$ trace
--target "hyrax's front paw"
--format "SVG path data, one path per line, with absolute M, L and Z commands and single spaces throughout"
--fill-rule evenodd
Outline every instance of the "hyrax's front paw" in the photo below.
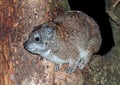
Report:
M 87 65 L 91 58 L 91 56 L 85 56 L 87 57 L 83 57 L 79 62 L 78 65 L 78 69 L 83 70 L 86 65 Z
M 66 72 L 70 74 L 74 72 L 75 70 L 76 69 L 72 67 L 69 67 L 65 68 Z
M 59 71 L 61 67 L 61 64 L 56 64 L 55 69 L 55 71 Z

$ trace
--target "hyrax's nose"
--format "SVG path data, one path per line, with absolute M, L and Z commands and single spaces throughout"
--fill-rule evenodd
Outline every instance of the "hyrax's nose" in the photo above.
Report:
M 27 41 L 23 44 L 25 49 L 27 49 L 28 45 L 27 47 Z

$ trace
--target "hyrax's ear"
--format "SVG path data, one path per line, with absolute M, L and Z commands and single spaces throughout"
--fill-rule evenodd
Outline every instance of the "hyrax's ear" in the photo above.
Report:
M 51 38 L 53 36 L 54 32 L 53 28 L 49 26 L 46 26 L 45 29 L 45 35 L 49 38 Z

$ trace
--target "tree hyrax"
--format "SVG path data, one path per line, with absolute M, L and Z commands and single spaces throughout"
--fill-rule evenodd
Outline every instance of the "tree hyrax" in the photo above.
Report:
M 30 35 L 29 39 L 25 42 L 24 46 L 28 51 L 32 53 L 41 55 L 44 58 L 49 60 L 50 61 L 55 63 L 56 65 L 55 70 L 59 70 L 62 65 L 63 64 L 67 63 L 70 65 L 66 69 L 67 72 L 70 73 L 74 72 L 77 67 L 80 69 L 83 69 L 89 61 L 92 55 L 98 51 L 100 47 L 101 43 L 101 36 L 98 25 L 97 24 L 93 19 L 82 12 L 78 11 L 70 11 L 58 16 L 51 21 L 49 21 L 41 25 L 35 27 L 35 28 Z

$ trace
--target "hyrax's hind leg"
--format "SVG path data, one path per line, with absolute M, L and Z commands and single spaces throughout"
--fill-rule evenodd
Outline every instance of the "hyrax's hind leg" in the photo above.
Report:
M 87 50 L 82 50 L 81 48 L 80 55 L 80 60 L 78 64 L 78 69 L 82 70 L 87 64 L 90 60 L 91 58 L 91 53 Z
M 79 47 L 80 55 L 80 60 L 78 66 L 79 69 L 83 69 L 87 64 L 90 60 L 92 55 L 94 54 L 92 53 L 95 53 L 99 50 L 100 46 L 101 41 L 100 43 L 99 40 L 96 38 L 93 39 L 89 40 L 88 44 L 87 45 L 86 49 L 80 49 Z
M 74 72 L 77 67 L 78 63 L 79 62 L 73 59 L 70 59 L 69 61 L 69 65 L 66 69 L 65 67 L 66 72 L 70 74 Z

